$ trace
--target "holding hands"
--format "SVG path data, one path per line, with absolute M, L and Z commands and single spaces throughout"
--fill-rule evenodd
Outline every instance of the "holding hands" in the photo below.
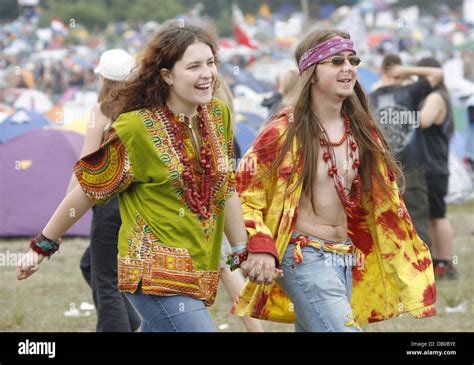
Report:
M 271 284 L 274 280 L 283 276 L 283 272 L 275 267 L 275 258 L 271 254 L 263 253 L 248 253 L 247 259 L 241 263 L 240 267 L 244 277 L 248 277 L 250 281 L 259 284 L 263 284 L 267 285 Z

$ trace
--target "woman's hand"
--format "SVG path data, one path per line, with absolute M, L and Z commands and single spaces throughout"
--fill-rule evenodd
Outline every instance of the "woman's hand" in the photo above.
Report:
M 283 276 L 283 272 L 275 267 L 275 258 L 271 254 L 263 253 L 249 253 L 247 260 L 242 263 L 240 267 L 242 272 L 245 277 L 248 277 L 251 282 L 255 282 L 258 284 L 263 284 L 267 285 L 271 284 L 274 280 Z
M 22 280 L 27 278 L 35 273 L 39 269 L 39 265 L 45 257 L 30 249 L 29 252 L 21 257 L 17 265 L 17 279 Z

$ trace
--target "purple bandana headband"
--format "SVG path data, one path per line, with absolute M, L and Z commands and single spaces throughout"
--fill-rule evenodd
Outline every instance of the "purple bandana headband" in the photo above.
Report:
M 316 46 L 305 52 L 301 58 L 299 63 L 299 67 L 300 75 L 302 75 L 305 70 L 311 66 L 333 55 L 346 51 L 350 51 L 356 53 L 353 43 L 350 39 L 334 37 Z

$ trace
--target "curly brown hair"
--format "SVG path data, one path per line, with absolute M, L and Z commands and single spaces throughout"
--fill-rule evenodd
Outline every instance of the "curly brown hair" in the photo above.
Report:
M 104 101 L 108 99 L 106 98 L 110 95 L 116 90 L 117 90 L 124 86 L 125 82 L 123 81 L 117 81 L 104 78 L 102 82 L 102 86 L 99 93 L 98 100 L 100 104 L 100 109 L 103 114 L 109 118 L 112 118 L 114 113 L 114 105 L 111 103 L 104 104 Z
M 125 83 L 121 88 L 114 90 L 104 102 L 105 107 L 112 107 L 114 111 L 112 119 L 116 119 L 120 114 L 139 109 L 164 106 L 170 93 L 170 87 L 161 76 L 160 70 L 164 68 L 171 70 L 175 64 L 180 60 L 188 47 L 197 42 L 205 43 L 210 47 L 216 62 L 218 61 L 218 46 L 211 27 L 205 27 L 199 24 L 175 20 L 164 23 L 162 27 L 152 38 L 137 61 L 138 65 L 130 80 Z

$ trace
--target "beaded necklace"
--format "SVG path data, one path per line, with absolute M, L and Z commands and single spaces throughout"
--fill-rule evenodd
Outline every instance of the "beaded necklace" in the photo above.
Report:
M 211 152 L 207 127 L 209 124 L 208 116 L 203 106 L 199 105 L 197 109 L 198 113 L 197 134 L 201 136 L 202 145 L 197 156 L 197 161 L 193 164 L 192 162 L 193 158 L 189 156 L 184 143 L 184 137 L 188 129 L 190 133 L 192 126 L 191 121 L 187 124 L 180 121 L 167 106 L 163 108 L 166 118 L 171 122 L 170 129 L 171 135 L 180 161 L 183 165 L 184 198 L 190 210 L 204 219 L 209 219 L 212 213 L 211 210 L 212 196 L 211 181 L 216 175 L 216 166 L 213 160 Z M 197 152 L 197 144 L 195 147 Z
M 354 208 L 359 206 L 361 198 L 361 181 L 359 171 L 360 162 L 357 157 L 356 151 L 358 147 L 352 134 L 350 126 L 350 119 L 345 112 L 344 117 L 345 129 L 343 137 L 337 142 L 331 142 L 326 131 L 322 125 L 320 125 L 321 129 L 320 144 L 323 150 L 323 160 L 325 161 L 328 168 L 328 175 L 333 178 L 335 189 L 342 203 L 345 208 Z M 351 166 L 355 173 L 355 176 L 353 182 L 355 189 L 353 196 L 351 198 L 350 190 L 348 186 L 348 166 L 344 175 L 339 177 L 336 161 L 336 158 L 333 147 L 341 146 L 347 139 L 346 152 L 347 163 L 350 164 L 350 160 L 352 160 Z M 343 184 L 344 177 L 346 177 L 346 188 Z

